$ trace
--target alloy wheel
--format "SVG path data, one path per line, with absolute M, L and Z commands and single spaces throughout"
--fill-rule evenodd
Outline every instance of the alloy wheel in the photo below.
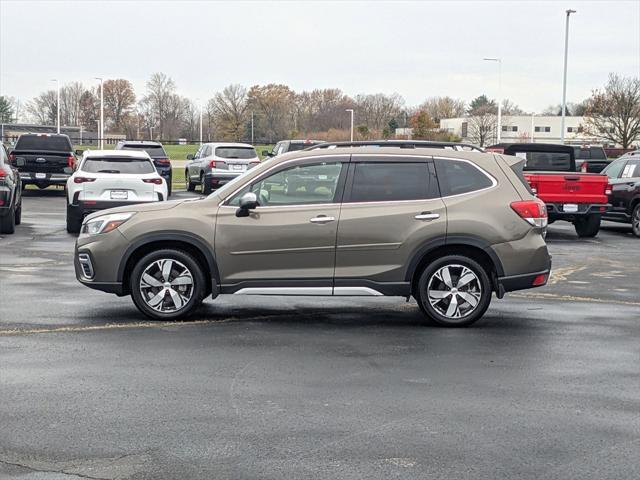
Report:
M 634 214 L 632 220 L 632 227 L 633 231 L 636 236 L 640 236 L 640 207 L 636 207 L 634 211 Z
M 482 290 L 480 279 L 470 268 L 458 264 L 444 265 L 432 274 L 427 284 L 427 295 L 430 305 L 441 315 L 450 319 L 463 319 L 475 311 L 481 300 Z
M 176 312 L 184 308 L 191 299 L 194 292 L 194 282 L 192 273 L 184 264 L 174 259 L 167 258 L 156 260 L 146 267 L 140 278 L 139 287 L 142 298 L 149 307 L 157 312 L 166 313 Z

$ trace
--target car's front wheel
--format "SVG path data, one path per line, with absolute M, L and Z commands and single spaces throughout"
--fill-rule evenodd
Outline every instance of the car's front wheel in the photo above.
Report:
M 190 192 L 195 190 L 196 184 L 192 182 L 188 171 L 189 170 L 185 170 L 185 179 L 186 187 L 187 191 L 191 191 Z
M 142 313 L 155 320 L 172 320 L 185 317 L 200 305 L 205 295 L 206 287 L 205 277 L 202 268 L 194 257 L 182 250 L 162 249 L 146 255 L 137 262 L 132 271 L 130 278 L 130 285 L 133 302 Z
M 636 237 L 640 237 L 640 203 L 639 203 L 635 205 L 635 206 L 632 213 L 632 229 L 633 233 Z
M 461 327 L 470 325 L 482 317 L 490 303 L 492 291 L 488 273 L 479 263 L 468 257 L 460 255 L 448 255 L 437 260 L 426 266 L 419 278 L 415 291 L 416 299 L 421 309 L 432 321 L 441 326 L 450 327 Z
M 72 233 L 76 234 L 80 232 L 82 225 L 83 218 L 81 217 L 76 209 L 70 205 L 67 205 L 66 222 L 66 228 L 68 233 Z

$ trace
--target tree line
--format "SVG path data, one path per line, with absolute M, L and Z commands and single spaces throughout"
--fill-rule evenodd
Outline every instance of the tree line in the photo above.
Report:
M 229 85 L 201 104 L 178 94 L 175 82 L 166 74 L 159 72 L 152 74 L 141 97 L 137 95 L 130 81 L 123 79 L 110 79 L 103 82 L 104 94 L 105 132 L 123 134 L 128 138 L 174 140 L 178 138 L 198 139 L 201 113 L 204 140 L 247 141 L 253 136 L 255 141 L 271 142 L 285 138 L 315 138 L 323 140 L 345 140 L 349 138 L 350 118 L 347 109 L 354 109 L 356 136 L 361 139 L 394 137 L 398 128 L 412 128 L 412 139 L 459 140 L 454 134 L 440 129 L 440 119 L 468 116 L 468 139 L 480 145 L 486 145 L 495 139 L 497 123 L 497 102 L 482 94 L 469 102 L 448 96 L 430 97 L 418 106 L 408 106 L 401 95 L 380 93 L 350 96 L 335 87 L 298 92 L 283 84 L 256 85 L 249 88 L 236 84 Z M 626 147 L 640 137 L 640 78 L 611 75 L 604 88 L 594 90 L 591 96 L 580 103 L 567 105 L 566 115 L 586 116 L 585 131 L 603 139 Z M 60 88 L 60 109 L 61 125 L 82 126 L 87 130 L 97 131 L 100 114 L 100 86 L 88 87 L 79 82 L 72 82 Z M 57 92 L 52 89 L 41 93 L 21 106 L 15 99 L 0 96 L 0 121 L 7 123 L 16 120 L 52 125 L 56 122 Z M 508 98 L 502 102 L 502 115 L 521 115 L 526 113 Z M 561 115 L 562 107 L 553 105 L 541 113 L 549 115 Z

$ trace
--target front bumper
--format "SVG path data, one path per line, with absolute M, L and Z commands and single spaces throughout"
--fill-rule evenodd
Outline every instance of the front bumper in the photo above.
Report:
M 79 238 L 76 242 L 74 254 L 74 267 L 77 280 L 87 287 L 121 296 L 125 294 L 122 282 L 118 281 L 118 274 L 119 262 L 112 259 L 120 259 L 130 243 L 117 228 L 109 233 Z M 92 276 L 88 274 L 87 263 L 90 267 Z
M 144 202 L 140 201 L 88 201 L 80 200 L 70 206 L 75 215 L 81 218 L 83 218 L 89 214 L 104 210 L 118 207 L 134 205 L 139 205 L 143 203 L 154 203 L 154 201 L 148 201 Z

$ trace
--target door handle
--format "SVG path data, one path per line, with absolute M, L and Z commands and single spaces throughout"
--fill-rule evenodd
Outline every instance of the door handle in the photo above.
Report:
M 319 216 L 312 218 L 309 220 L 311 223 L 318 224 L 324 224 L 329 223 L 335 221 L 335 218 L 324 215 L 319 215 Z
M 440 214 L 428 212 L 422 212 L 422 213 L 415 215 L 414 218 L 418 220 L 434 220 L 440 218 Z

